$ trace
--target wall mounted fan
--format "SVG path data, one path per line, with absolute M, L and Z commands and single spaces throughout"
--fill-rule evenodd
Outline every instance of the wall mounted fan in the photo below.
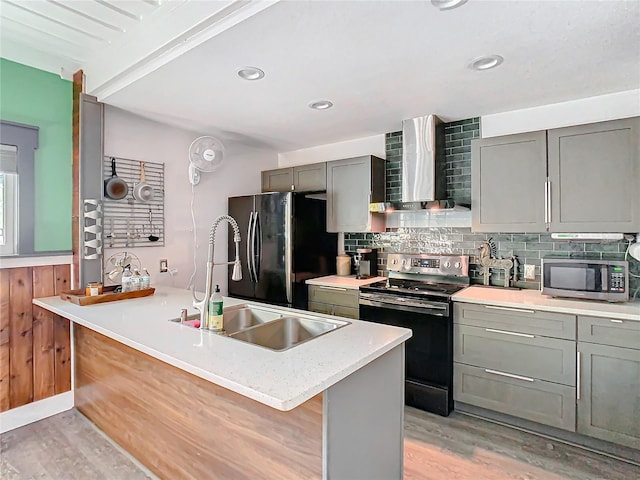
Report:
M 224 154 L 224 146 L 220 140 L 211 136 L 202 136 L 195 139 L 189 147 L 189 180 L 192 185 L 197 185 L 200 180 L 200 172 L 211 172 L 218 168 L 222 163 Z
M 123 251 L 112 254 L 105 262 L 105 271 L 109 270 L 106 276 L 109 281 L 119 283 L 121 276 L 127 266 L 131 266 L 132 272 L 134 268 L 141 269 L 141 264 L 138 256 L 130 252 Z

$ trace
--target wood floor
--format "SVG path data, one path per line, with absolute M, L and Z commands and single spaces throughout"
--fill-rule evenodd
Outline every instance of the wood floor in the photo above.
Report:
M 455 413 L 446 419 L 407 407 L 405 411 L 405 480 L 640 480 L 640 467 L 575 447 L 472 417 Z M 26 480 L 30 479 L 55 480 L 123 480 L 156 479 L 153 475 L 138 465 L 108 440 L 84 417 L 74 409 L 0 436 L 0 480 Z

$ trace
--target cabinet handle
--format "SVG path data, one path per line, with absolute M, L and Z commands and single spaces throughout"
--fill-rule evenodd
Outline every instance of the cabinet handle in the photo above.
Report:
M 345 292 L 349 289 L 341 287 L 322 286 L 318 286 L 318 288 L 328 290 L 341 291 L 345 291 Z
M 535 335 L 521 333 L 508 331 L 499 330 L 495 329 L 485 328 L 485 331 L 490 332 L 503 334 L 522 337 L 531 338 L 535 338 Z
M 515 308 L 509 307 L 505 307 L 495 306 L 485 305 L 485 308 L 490 309 L 498 310 L 509 311 L 524 313 L 535 314 L 534 310 Z
M 549 224 L 549 199 L 548 192 L 549 194 L 548 182 L 548 178 L 546 178 L 544 184 L 544 220 L 545 224 Z
M 547 178 L 547 221 L 550 225 L 552 223 L 551 206 L 551 181 Z
M 516 379 L 530 382 L 534 382 L 533 378 L 516 375 L 498 371 L 489 369 L 485 369 L 485 372 L 488 373 L 497 375 Z
M 611 322 L 614 323 L 623 323 L 623 320 L 614 319 L 610 319 Z
M 580 400 L 581 396 L 581 352 L 577 350 L 577 358 L 576 369 L 577 381 L 576 386 L 577 400 Z

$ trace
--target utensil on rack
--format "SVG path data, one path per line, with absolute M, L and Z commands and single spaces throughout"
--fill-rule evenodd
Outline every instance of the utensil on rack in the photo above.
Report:
M 150 231 L 150 235 L 147 237 L 149 241 L 154 242 L 158 241 L 159 237 L 155 235 L 154 234 L 154 230 L 152 213 L 152 209 L 150 207 L 149 210 L 149 215 Z
M 112 176 L 104 181 L 104 192 L 105 196 L 111 199 L 118 200 L 125 198 L 128 192 L 129 187 L 126 181 L 118 177 L 116 173 L 116 162 L 115 157 L 111 157 L 111 162 Z
M 147 202 L 151 201 L 154 197 L 154 189 L 150 184 L 146 182 L 145 163 L 143 162 L 139 162 L 140 166 L 140 181 L 134 186 L 133 193 L 134 198 L 138 200 L 143 202 Z

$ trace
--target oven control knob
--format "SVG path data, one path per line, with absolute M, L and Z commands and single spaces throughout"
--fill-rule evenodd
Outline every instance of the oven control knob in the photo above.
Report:
M 459 269 L 461 267 L 461 263 L 460 262 L 456 262 L 454 266 L 455 266 L 456 269 Z
M 394 265 L 398 263 L 398 260 L 397 259 L 393 259 L 392 261 L 392 265 L 393 263 Z
M 444 267 L 447 268 L 448 268 L 452 265 L 451 264 L 449 261 L 445 261 L 444 263 Z

